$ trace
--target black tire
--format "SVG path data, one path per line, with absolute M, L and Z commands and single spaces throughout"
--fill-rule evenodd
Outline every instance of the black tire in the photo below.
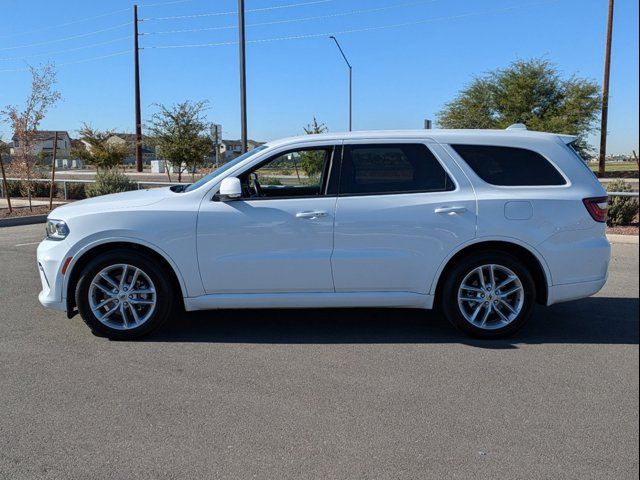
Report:
M 107 253 L 101 254 L 87 264 L 80 275 L 75 292 L 76 305 L 82 318 L 95 335 L 117 340 L 130 340 L 139 338 L 159 328 L 167 319 L 173 310 L 175 303 L 170 281 L 168 272 L 155 260 L 141 252 L 127 249 L 116 249 Z M 112 328 L 99 320 L 92 310 L 90 302 L 90 286 L 95 276 L 105 268 L 119 264 L 126 264 L 140 269 L 154 283 L 156 303 L 149 318 L 138 326 L 124 330 Z
M 467 335 L 483 339 L 499 338 L 513 335 L 523 327 L 532 315 L 536 297 L 535 283 L 528 269 L 523 262 L 513 255 L 499 251 L 486 251 L 486 252 L 471 254 L 459 260 L 453 268 L 448 271 L 442 288 L 441 303 L 444 315 L 454 326 Z M 494 265 L 508 269 L 517 276 L 522 286 L 523 293 L 521 310 L 510 322 L 503 326 L 493 305 L 489 305 L 492 311 L 490 318 L 495 320 L 487 322 L 488 328 L 481 328 L 467 320 L 458 301 L 458 295 L 460 287 L 465 278 L 475 270 L 484 265 Z M 475 302 L 486 304 L 496 302 L 495 297 L 491 295 L 479 302 L 477 296 L 472 302 L 462 303 L 469 311 L 474 309 Z M 497 303 L 501 313 L 510 315 L 504 304 Z M 488 307 L 484 306 L 482 312 L 484 313 Z M 485 294 L 474 293 L 471 295 L 485 295 Z M 486 285 L 490 288 L 490 282 Z

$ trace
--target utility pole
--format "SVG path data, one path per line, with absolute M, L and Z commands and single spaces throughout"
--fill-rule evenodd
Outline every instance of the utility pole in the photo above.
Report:
M 349 131 L 352 131 L 352 67 L 342 49 L 338 41 L 335 36 L 330 36 L 331 39 L 333 39 L 337 46 L 348 67 L 349 73 L 349 101 L 348 99 L 349 105 Z
M 602 101 L 601 122 L 600 142 L 599 161 L 599 166 L 598 173 L 599 177 L 603 177 L 605 173 L 606 144 L 607 140 L 608 107 L 609 95 L 610 61 L 611 53 L 612 33 L 614 5 L 614 0 L 609 0 L 607 29 L 605 55 L 604 76 Z
M 0 148 L 0 169 L 2 177 L 3 187 L 4 193 L 7 201 L 9 213 L 12 213 L 12 209 L 10 193 L 8 187 L 8 185 L 6 179 L 6 173 L 4 167 L 4 161 L 2 157 L 2 151 Z
M 242 153 L 247 153 L 247 119 L 246 96 L 246 86 L 245 43 L 245 15 L 244 0 L 238 0 L 239 39 L 239 52 L 240 74 L 240 89 L 241 111 L 241 133 Z
M 49 199 L 49 205 L 50 211 L 52 208 L 53 196 L 55 176 L 56 160 L 57 156 L 57 152 L 58 132 L 55 130 L 54 141 L 52 159 L 51 182 L 50 186 Z
M 136 140 L 135 150 L 136 162 L 136 168 L 137 172 L 143 172 L 142 153 L 142 122 L 141 117 L 140 94 L 139 60 L 139 46 L 138 42 L 139 38 L 138 27 L 138 9 L 137 5 L 133 5 L 134 19 L 133 23 L 134 25 L 134 79 L 135 101 L 135 120 L 136 126 L 135 130 Z

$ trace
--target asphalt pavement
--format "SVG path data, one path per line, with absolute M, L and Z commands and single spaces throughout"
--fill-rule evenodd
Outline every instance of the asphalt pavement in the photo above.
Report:
M 638 479 L 638 313 L 638 245 L 614 245 L 609 282 L 596 297 L 537 310 L 531 323 L 514 339 L 487 342 L 466 339 L 438 315 L 410 310 L 371 310 L 221 311 L 181 315 L 154 336 L 135 342 L 115 342 L 93 336 L 80 319 L 45 310 L 38 303 L 39 280 L 35 264 L 35 248 L 43 233 L 43 225 L 0 228 L 0 479 L 176 479 L 199 478 L 234 479 L 517 479 Z

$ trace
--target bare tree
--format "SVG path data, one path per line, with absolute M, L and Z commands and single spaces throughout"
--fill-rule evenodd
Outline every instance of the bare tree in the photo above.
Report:
M 56 73 L 53 65 L 49 63 L 39 68 L 29 66 L 32 78 L 31 91 L 27 98 L 23 110 L 14 105 L 7 106 L 0 114 L 12 127 L 18 144 L 14 146 L 14 160 L 15 168 L 21 179 L 26 180 L 26 191 L 29 201 L 30 210 L 32 210 L 31 200 L 33 187 L 32 182 L 33 170 L 38 159 L 35 153 L 35 143 L 38 127 L 48 111 L 62 96 L 54 87 L 56 80 Z

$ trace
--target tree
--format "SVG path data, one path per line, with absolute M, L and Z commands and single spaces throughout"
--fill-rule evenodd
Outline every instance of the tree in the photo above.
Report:
M 87 144 L 87 148 L 78 148 L 73 150 L 72 154 L 86 163 L 95 166 L 98 171 L 103 170 L 111 170 L 121 165 L 130 153 L 129 146 L 121 143 L 109 142 L 107 141 L 115 134 L 111 131 L 102 131 L 94 129 L 85 123 L 79 132 L 82 140 Z
M 476 78 L 437 114 L 439 125 L 444 128 L 492 128 L 503 129 L 514 123 L 524 123 L 530 130 L 577 135 L 576 147 L 586 154 L 591 149 L 586 142 L 586 136 L 595 129 L 601 101 L 600 87 L 593 81 L 576 77 L 563 78 L 555 65 L 543 59 L 518 60 L 506 68 L 493 71 L 481 77 Z
M 300 154 L 300 166 L 309 178 L 321 175 L 324 162 L 324 152 L 320 150 L 312 150 L 310 151 L 305 151 Z M 312 123 L 303 128 L 306 134 L 310 135 L 326 133 L 328 130 L 327 126 L 323 123 L 317 121 L 316 117 L 314 115 Z
M 0 170 L 2 175 L 3 189 L 5 193 L 8 206 L 9 213 L 12 213 L 12 208 L 10 194 L 8 187 L 8 184 L 6 178 L 6 174 L 4 166 L 4 161 L 3 156 L 9 153 L 10 150 L 8 145 L 2 141 L 0 137 Z
M 168 107 L 161 105 L 157 105 L 159 109 L 152 117 L 147 128 L 152 141 L 156 145 L 160 159 L 164 159 L 168 166 L 173 166 L 178 172 L 178 182 L 182 181 L 183 165 L 191 166 L 193 174 L 197 166 L 204 165 L 207 157 L 212 151 L 212 142 L 208 135 L 210 125 L 206 120 L 204 113 L 208 106 L 208 101 L 191 102 L 187 101 Z M 167 174 L 171 181 L 168 167 Z
M 61 94 L 53 88 L 56 82 L 56 73 L 53 64 L 49 63 L 39 68 L 29 67 L 32 79 L 31 91 L 26 100 L 23 111 L 13 105 L 9 105 L 0 114 L 12 127 L 18 144 L 14 150 L 14 159 L 13 166 L 22 179 L 26 179 L 25 187 L 29 202 L 30 211 L 32 208 L 31 200 L 33 188 L 31 180 L 38 158 L 35 154 L 35 143 L 38 127 L 48 111 L 61 98 Z

